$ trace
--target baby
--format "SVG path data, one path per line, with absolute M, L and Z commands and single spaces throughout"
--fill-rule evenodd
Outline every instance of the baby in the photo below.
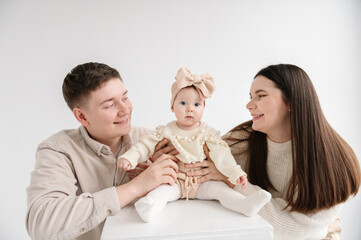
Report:
M 172 95 L 171 102 L 171 109 L 174 113 L 177 120 L 171 122 L 164 126 L 157 127 L 155 131 L 150 134 L 143 137 L 125 153 L 118 158 L 118 167 L 127 170 L 134 169 L 139 162 L 146 159 L 153 155 L 156 144 L 164 138 L 169 139 L 179 153 L 176 157 L 180 160 L 178 164 L 177 184 L 171 186 L 167 184 L 163 184 L 150 192 L 146 196 L 139 199 L 135 204 L 135 208 L 142 219 L 146 222 L 150 222 L 159 213 L 163 210 L 167 202 L 174 201 L 181 198 L 192 198 L 212 200 L 211 199 L 219 200 L 222 206 L 229 209 L 243 214 L 247 216 L 253 216 L 271 199 L 271 195 L 267 191 L 261 190 L 249 196 L 245 197 L 240 193 L 228 187 L 224 182 L 218 181 L 210 181 L 199 184 L 196 178 L 187 176 L 186 172 L 192 169 L 185 168 L 184 164 L 189 163 L 202 162 L 206 157 L 202 146 L 206 144 L 210 151 L 209 154 L 217 169 L 233 184 L 241 184 L 244 189 L 247 183 L 246 174 L 236 162 L 232 155 L 229 147 L 221 138 L 219 132 L 201 121 L 205 105 L 205 99 L 211 96 L 215 88 L 215 84 L 213 78 L 210 74 L 199 75 L 193 74 L 186 68 L 181 68 L 177 73 L 175 80 L 171 90 Z

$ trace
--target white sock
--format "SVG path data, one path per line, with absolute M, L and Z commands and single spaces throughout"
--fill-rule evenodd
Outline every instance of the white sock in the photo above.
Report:
M 247 197 L 236 191 L 228 187 L 224 182 L 218 181 L 208 181 L 200 185 L 197 195 L 197 199 L 206 199 L 210 200 L 212 199 L 219 200 L 222 206 L 226 208 L 243 214 L 247 216 L 252 216 L 258 213 L 261 208 L 271 199 L 271 194 L 266 191 L 262 190 L 255 192 Z
M 146 222 L 151 222 L 157 214 L 158 215 L 162 211 L 168 202 L 177 200 L 180 196 L 180 191 L 179 187 L 176 183 L 172 186 L 167 184 L 163 184 L 158 187 L 150 192 L 144 197 L 140 199 L 134 204 L 137 212 L 142 219 Z

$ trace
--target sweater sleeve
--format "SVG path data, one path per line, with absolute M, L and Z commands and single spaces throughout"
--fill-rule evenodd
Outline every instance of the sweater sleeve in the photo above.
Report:
M 231 151 L 226 142 L 225 142 L 219 138 L 215 138 L 214 140 L 207 141 L 206 143 L 210 151 L 209 154 L 216 167 L 224 176 L 228 177 L 228 179 L 232 184 L 236 184 L 236 180 L 243 175 L 247 175 L 246 174 L 236 162 L 231 152 Z
M 118 157 L 118 159 L 122 158 L 127 159 L 131 164 L 133 170 L 139 162 L 146 161 L 150 155 L 151 156 L 154 152 L 154 149 L 158 142 L 162 139 L 159 133 L 155 132 L 151 132 L 153 133 L 144 136 L 126 152 L 122 155 Z
M 281 198 L 272 198 L 270 202 L 268 203 L 260 210 L 259 214 L 273 226 L 275 239 L 321 239 L 327 236 L 328 225 L 334 222 L 338 215 L 342 207 L 342 203 L 326 210 L 321 210 L 312 214 L 305 214 L 297 212 L 291 212 L 286 208 L 287 204 L 285 200 Z M 241 187 L 237 186 L 234 189 L 246 196 L 251 194 L 256 191 L 260 190 L 261 188 L 248 182 L 247 188 L 243 191 Z
M 115 188 L 111 187 L 92 194 L 86 193 L 77 196 L 77 192 L 78 188 L 72 164 L 67 155 L 63 153 L 55 151 L 51 149 L 44 148 L 37 151 L 35 169 L 32 173 L 30 186 L 27 188 L 28 202 L 26 225 L 28 233 L 32 239 L 73 239 L 96 227 L 105 220 L 107 216 L 120 210 L 117 194 Z

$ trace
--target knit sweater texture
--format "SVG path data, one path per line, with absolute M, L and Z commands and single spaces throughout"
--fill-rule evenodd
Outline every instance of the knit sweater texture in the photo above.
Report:
M 290 207 L 286 208 L 287 204 L 285 200 L 285 195 L 292 172 L 292 146 L 291 141 L 283 143 L 277 143 L 267 139 L 268 152 L 267 161 L 267 171 L 269 179 L 276 190 L 269 190 L 272 195 L 272 200 L 260 210 L 259 214 L 273 226 L 274 230 L 274 240 L 306 240 L 321 239 L 325 238 L 327 234 L 328 226 L 335 221 L 342 207 L 342 203 L 326 210 L 321 210 L 312 214 L 305 214 L 297 212 L 290 212 Z M 237 162 L 244 169 L 246 169 L 248 155 L 247 151 L 248 147 L 248 142 L 244 141 L 237 143 L 233 140 L 225 141 L 230 145 L 231 151 Z M 223 139 L 246 139 L 249 133 L 241 130 L 236 132 L 230 132 L 225 135 Z M 244 190 L 239 186 L 235 185 L 235 189 L 246 196 L 251 194 L 261 188 L 248 182 L 247 188 Z
M 139 142 L 134 145 L 124 154 L 118 158 L 126 158 L 134 169 L 138 162 L 143 161 L 153 154 L 156 144 L 164 138 L 169 139 L 179 153 L 176 157 L 181 161 L 185 163 L 191 163 L 202 162 L 206 157 L 204 153 L 203 145 L 206 144 L 210 150 L 209 154 L 216 167 L 223 175 L 227 176 L 229 181 L 235 184 L 237 179 L 241 176 L 246 174 L 236 162 L 226 142 L 221 139 L 219 131 L 216 130 L 205 123 L 201 122 L 200 126 L 195 129 L 188 131 L 180 129 L 177 125 L 175 120 L 166 125 L 157 127 L 152 133 L 141 138 Z

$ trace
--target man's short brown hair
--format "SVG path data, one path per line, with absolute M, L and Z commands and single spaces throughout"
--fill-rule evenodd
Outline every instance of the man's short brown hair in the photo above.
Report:
M 68 106 L 71 110 L 84 104 L 84 102 L 91 92 L 101 87 L 101 85 L 110 80 L 116 78 L 120 79 L 122 81 L 121 77 L 119 73 L 116 69 L 112 68 L 105 64 L 93 62 L 89 62 L 77 66 L 68 73 L 64 80 L 62 87 L 63 96 Z

